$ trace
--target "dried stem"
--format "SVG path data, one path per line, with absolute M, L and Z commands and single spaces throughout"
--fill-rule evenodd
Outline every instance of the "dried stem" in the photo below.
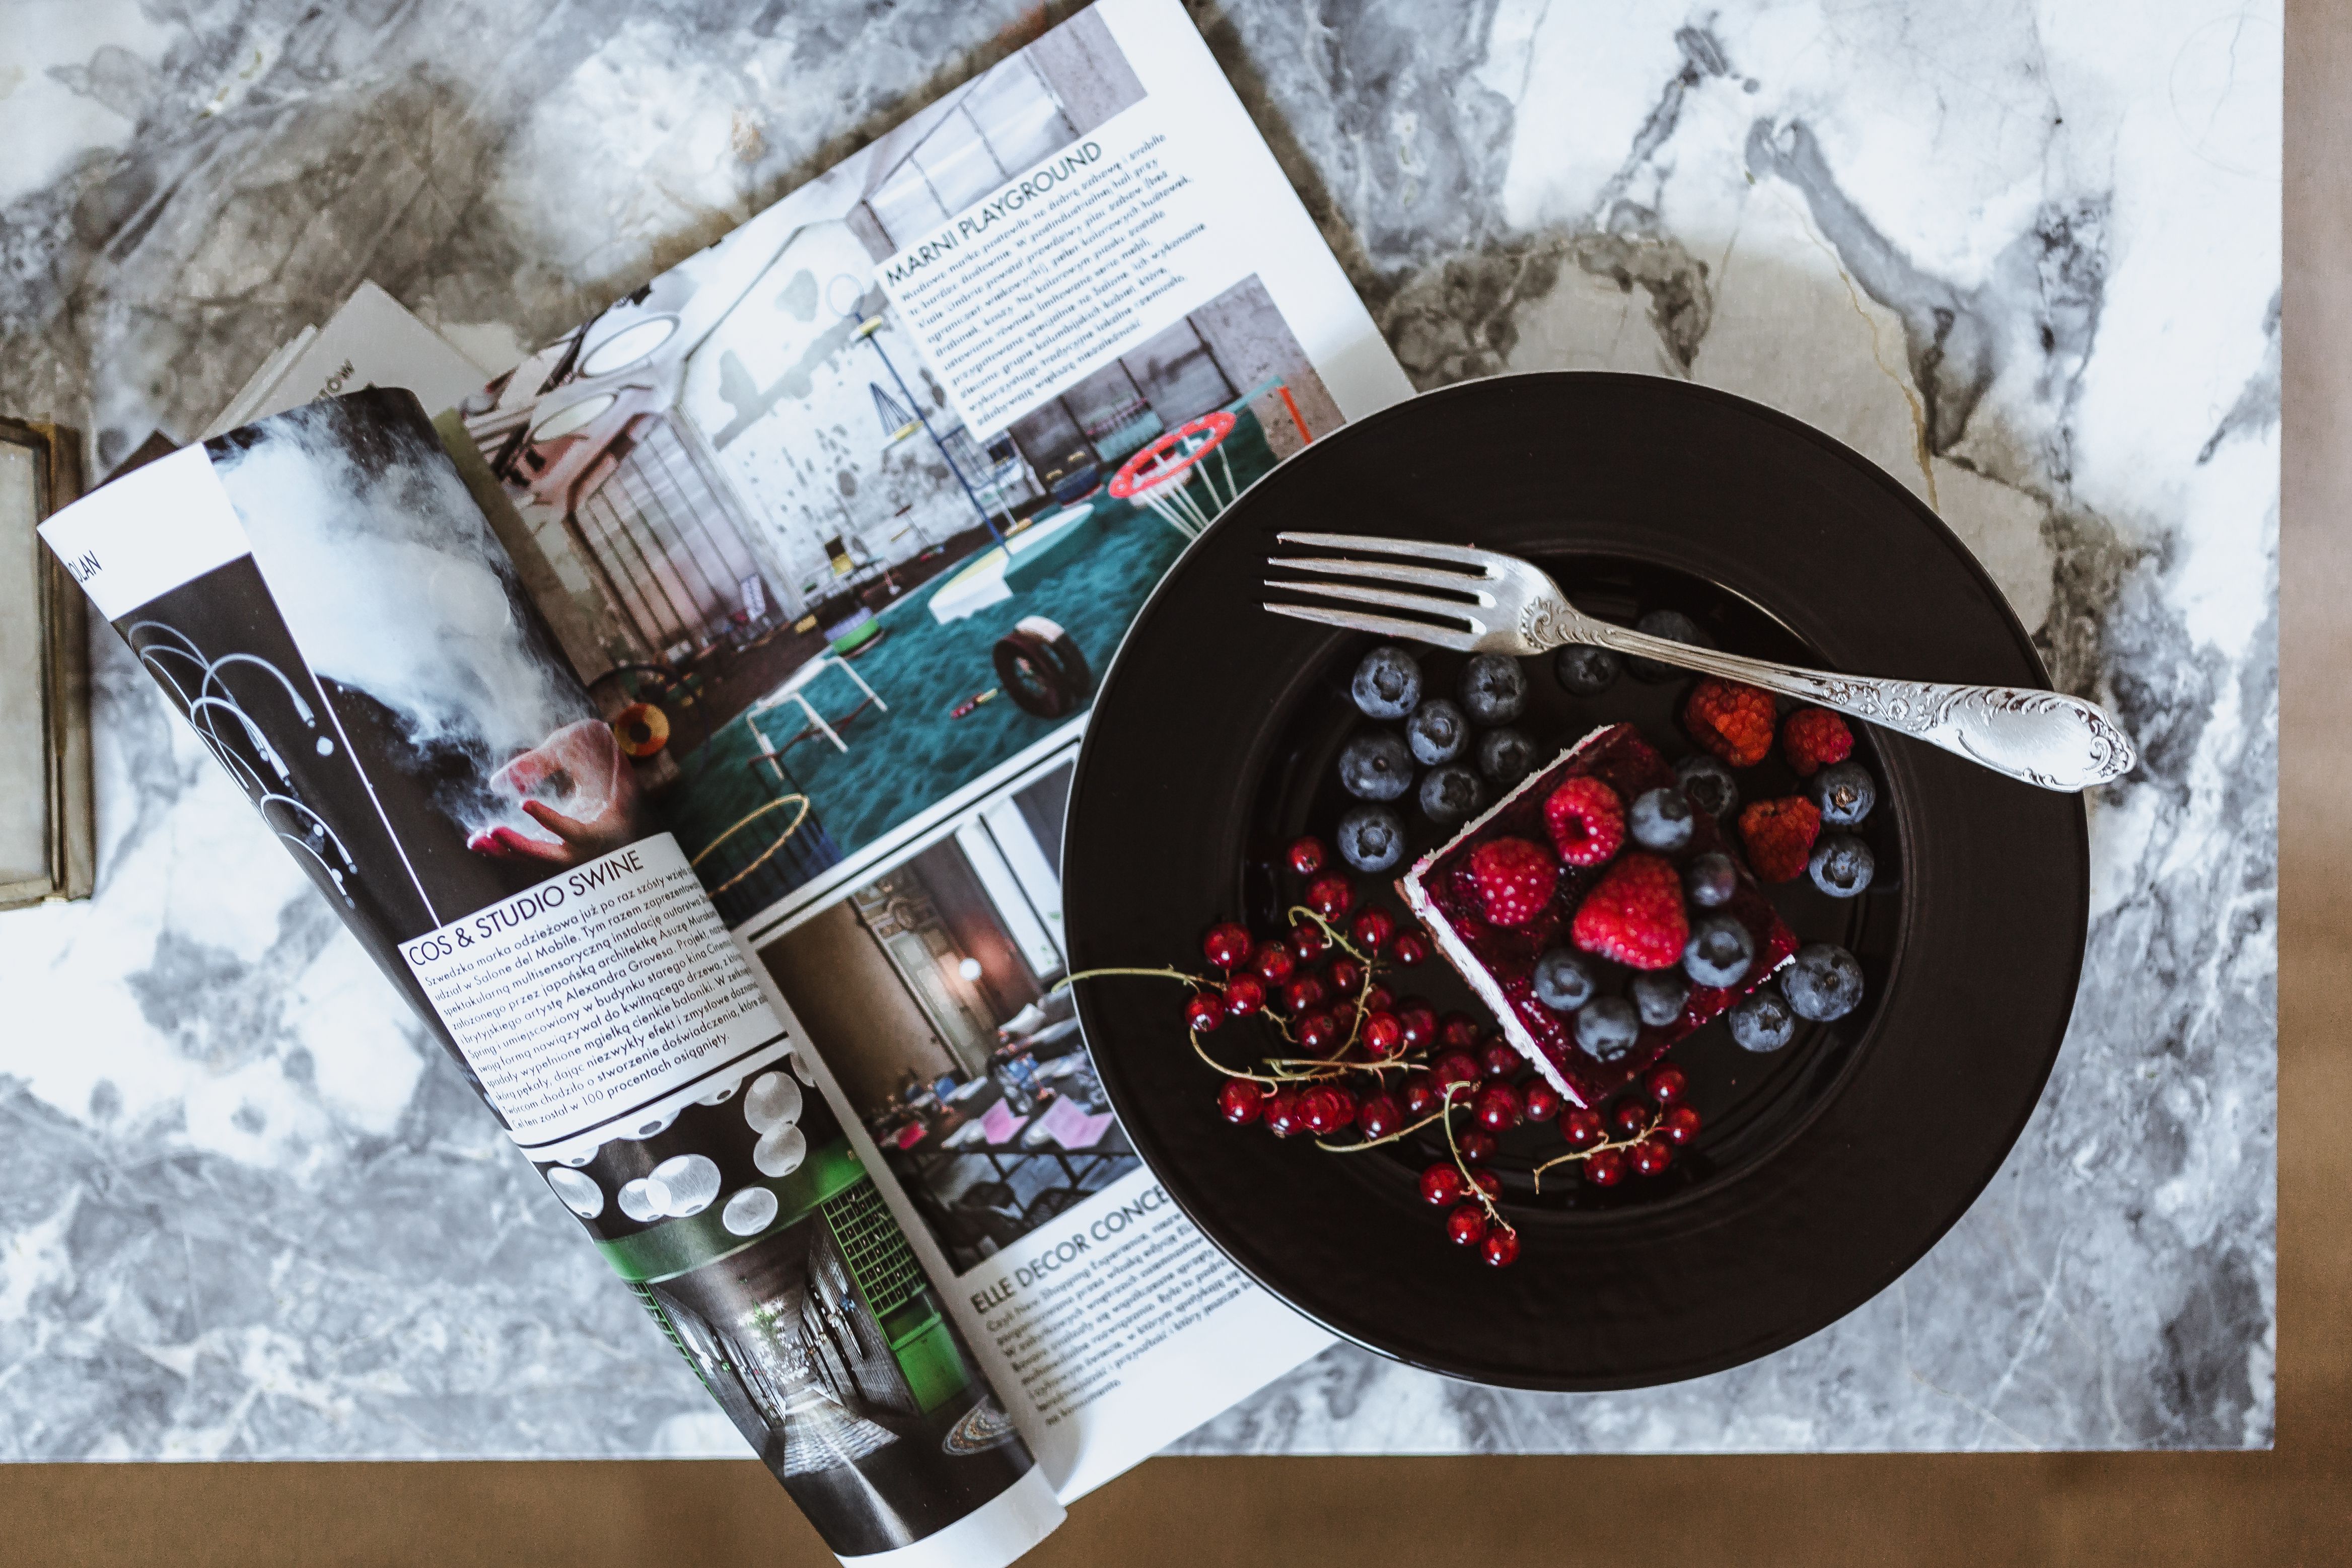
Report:
M 1534 1168 L 1532 1174 L 1536 1192 L 1540 1194 L 1542 1173 L 1559 1165 L 1581 1163 L 1602 1151 L 1629 1149 L 1643 1141 L 1662 1124 L 1663 1110 L 1653 1110 L 1648 1121 L 1640 1131 L 1621 1139 L 1607 1139 L 1589 1148 L 1572 1152 L 1546 1162 Z

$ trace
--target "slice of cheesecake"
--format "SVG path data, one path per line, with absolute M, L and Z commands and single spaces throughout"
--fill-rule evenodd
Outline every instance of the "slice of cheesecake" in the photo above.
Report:
M 1507 1038 L 1561 1091 L 1581 1105 L 1596 1106 L 1654 1062 L 1670 1046 L 1717 1016 L 1789 960 L 1797 946 L 1795 936 L 1743 867 L 1737 892 L 1719 910 L 1739 921 L 1753 940 L 1756 958 L 1736 988 L 1693 986 L 1681 1018 L 1664 1026 L 1644 1025 L 1633 1049 L 1613 1061 L 1599 1061 L 1576 1044 L 1574 1013 L 1556 1011 L 1537 997 L 1532 978 L 1537 961 L 1549 949 L 1574 946 L 1569 930 L 1579 903 L 1610 867 L 1560 865 L 1555 895 L 1533 918 L 1509 927 L 1488 923 L 1467 877 L 1470 858 L 1480 845 L 1503 837 L 1549 846 L 1544 803 L 1568 778 L 1588 774 L 1610 785 L 1627 805 L 1647 790 L 1678 784 L 1675 771 L 1630 723 L 1598 729 L 1518 785 L 1444 845 L 1421 858 L 1398 883 L 1402 896 L 1449 961 L 1493 1011 Z M 1727 848 L 1718 826 L 1705 811 L 1695 811 L 1691 842 L 1673 858 L 1678 868 L 1698 854 Z

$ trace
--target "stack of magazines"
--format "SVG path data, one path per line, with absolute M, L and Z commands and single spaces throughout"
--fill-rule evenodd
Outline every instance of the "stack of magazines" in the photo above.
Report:
M 1321 1349 L 1328 1337 L 1244 1278 L 1188 1225 L 1133 1152 L 1096 1080 L 1072 1011 L 1059 893 L 1062 810 L 1095 682 L 1154 583 L 1240 489 L 1339 425 L 1404 396 L 1407 383 L 1176 0 L 1102 0 L 488 384 L 377 290 L 263 366 L 210 439 L 143 464 L 49 521 L 47 540 L 419 1016 L 717 1403 L 843 1559 L 995 1568 L 1050 1532 L 1067 1503 Z

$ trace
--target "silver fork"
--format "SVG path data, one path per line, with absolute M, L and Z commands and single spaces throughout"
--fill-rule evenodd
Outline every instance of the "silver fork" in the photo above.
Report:
M 1592 646 L 1755 686 L 1908 734 L 2021 781 L 2069 793 L 2110 782 L 2129 771 L 2138 759 L 2133 741 L 2102 708 L 2084 700 L 2042 689 L 1924 683 L 1839 675 L 1748 658 L 1643 634 L 1591 618 L 1575 609 L 1550 577 L 1526 561 L 1487 550 L 1431 542 L 1315 532 L 1282 532 L 1281 542 L 1312 549 L 1359 550 L 1448 563 L 1444 567 L 1339 557 L 1276 557 L 1269 566 L 1400 585 L 1392 589 L 1349 583 L 1267 580 L 1266 589 L 1381 606 L 1399 614 L 1386 615 L 1294 604 L 1265 604 L 1270 612 L 1324 625 L 1429 643 L 1458 651 L 1533 656 L 1570 643 Z

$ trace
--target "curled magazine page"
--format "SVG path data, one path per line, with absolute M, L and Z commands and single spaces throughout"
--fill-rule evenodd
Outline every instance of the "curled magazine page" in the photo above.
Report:
M 970 1565 L 1008 1563 L 1060 1521 L 1052 1491 L 827 1100 L 814 1093 L 803 1049 L 734 946 L 675 836 L 655 822 L 618 736 L 561 655 L 415 397 L 373 390 L 299 407 L 139 468 L 49 520 L 44 536 L 372 957 L 404 993 L 517 1144 L 835 1552 L 847 1561 Z

